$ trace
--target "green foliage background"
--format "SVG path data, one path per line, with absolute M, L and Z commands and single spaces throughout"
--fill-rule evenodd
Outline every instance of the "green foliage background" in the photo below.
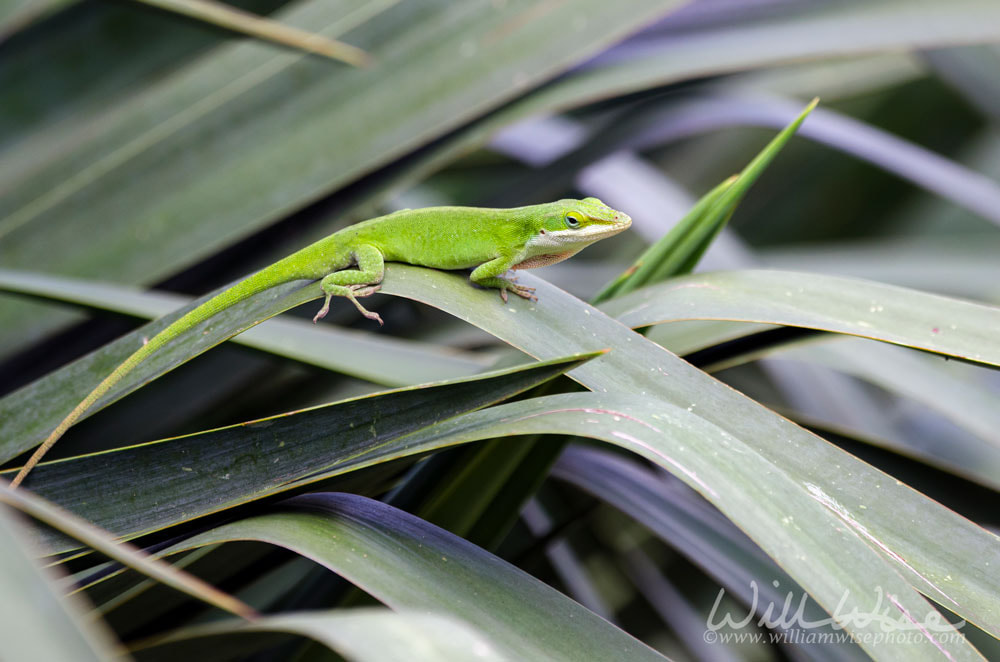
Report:
M 0 457 L 8 479 L 29 450 L 122 357 L 200 297 L 343 226 L 393 209 L 438 204 L 510 206 L 591 194 L 634 216 L 634 231 L 522 280 L 537 288 L 540 302 L 502 304 L 458 275 L 393 264 L 382 293 L 368 300 L 387 321 L 381 330 L 344 305 L 313 327 L 316 286 L 296 282 L 245 302 L 161 353 L 70 432 L 15 496 L 3 489 L 0 513 L 0 657 L 15 659 L 471 659 L 995 659 L 1000 657 L 1000 546 L 995 535 L 1000 469 L 1000 289 L 1000 76 L 1000 6 L 988 0 L 573 2 L 245 1 L 239 7 L 365 49 L 373 60 L 362 69 L 134 3 L 15 2 L 0 8 L 0 290 Z M 123 537 L 191 574 L 163 575 L 133 551 L 102 544 Z M 816 95 L 822 100 L 789 141 L 763 148 Z M 713 626 L 749 614 L 742 640 Z M 217 601 L 195 576 L 241 601 Z M 769 162 L 743 170 L 762 149 Z

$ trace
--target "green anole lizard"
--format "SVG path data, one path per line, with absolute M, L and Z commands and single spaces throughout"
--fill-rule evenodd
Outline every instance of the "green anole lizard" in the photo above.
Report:
M 53 430 L 17 474 L 10 486 L 17 487 L 55 442 L 105 394 L 150 355 L 197 324 L 262 291 L 294 280 L 319 280 L 326 299 L 313 322 L 326 316 L 333 296 L 345 297 L 366 317 L 383 324 L 379 314 L 368 311 L 356 300 L 379 290 L 387 261 L 448 270 L 472 269 L 470 280 L 481 287 L 498 289 L 505 303 L 509 292 L 535 301 L 534 290 L 503 276 L 508 270 L 540 267 L 567 259 L 592 243 L 622 232 L 632 224 L 629 216 L 606 206 L 595 197 L 507 209 L 460 207 L 440 207 L 404 210 L 349 226 L 253 274 L 179 318 L 150 339 L 103 379 Z

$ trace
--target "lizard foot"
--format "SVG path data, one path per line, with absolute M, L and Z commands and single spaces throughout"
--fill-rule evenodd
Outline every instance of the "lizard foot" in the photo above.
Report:
M 354 285 L 346 286 L 347 289 L 345 294 L 340 294 L 350 300 L 362 315 L 369 319 L 376 321 L 381 325 L 384 325 L 382 318 L 376 313 L 371 312 L 366 309 L 357 301 L 356 297 L 363 297 L 368 296 L 376 292 L 382 287 L 379 283 L 375 285 Z M 333 294 L 327 296 L 323 306 L 313 318 L 313 322 L 316 323 L 328 314 L 330 308 L 330 304 Z
M 367 318 L 376 321 L 381 326 L 385 325 L 382 319 L 378 313 L 371 312 L 364 309 L 361 309 L 362 314 Z
M 513 282 L 508 282 L 507 287 L 500 289 L 500 294 L 504 303 L 507 303 L 508 299 L 507 292 L 508 290 L 521 297 L 533 301 L 538 301 L 537 297 L 533 293 L 535 292 L 535 288 L 519 285 Z
M 318 323 L 318 321 L 326 316 L 329 311 L 330 305 L 330 301 L 331 297 L 329 295 L 325 301 L 322 307 L 313 318 L 313 324 Z
M 376 313 L 367 310 L 357 301 L 355 297 L 367 297 L 381 289 L 381 283 L 372 285 L 354 285 L 349 287 L 354 295 L 349 297 L 361 314 L 367 318 L 378 322 L 380 326 L 384 325 L 382 318 Z

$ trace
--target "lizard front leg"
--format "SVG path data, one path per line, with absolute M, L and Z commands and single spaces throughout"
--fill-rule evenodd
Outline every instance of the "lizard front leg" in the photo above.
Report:
M 377 321 L 381 326 L 384 322 L 379 315 L 365 309 L 357 300 L 357 296 L 368 296 L 379 290 L 384 276 L 385 267 L 383 255 L 376 247 L 369 245 L 361 245 L 351 250 L 351 255 L 358 268 L 340 270 L 327 275 L 321 281 L 321 288 L 326 296 L 323 306 L 313 319 L 314 323 L 323 318 L 328 313 L 332 296 L 339 296 L 348 298 L 364 317 Z
M 525 299 L 537 301 L 537 297 L 533 294 L 535 289 L 517 284 L 514 280 L 502 277 L 517 261 L 513 256 L 501 256 L 482 264 L 472 271 L 470 278 L 472 282 L 483 287 L 499 289 L 502 300 L 506 303 L 508 299 L 507 292 L 509 291 Z

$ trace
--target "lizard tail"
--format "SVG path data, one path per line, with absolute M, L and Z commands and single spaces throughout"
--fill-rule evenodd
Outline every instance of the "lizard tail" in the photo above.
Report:
M 10 486 L 15 489 L 43 457 L 55 444 L 68 429 L 78 421 L 89 408 L 132 370 L 149 353 L 144 351 L 148 344 L 134 353 L 106 377 L 53 429 L 45 440 L 35 451 L 11 482 Z
M 179 318 L 162 330 L 122 362 L 61 420 L 23 466 L 9 485 L 15 489 L 70 427 L 82 418 L 87 411 L 147 357 L 176 337 L 223 310 L 253 295 L 290 280 L 295 280 L 298 276 L 269 268 L 250 277 L 233 287 L 210 299 Z

